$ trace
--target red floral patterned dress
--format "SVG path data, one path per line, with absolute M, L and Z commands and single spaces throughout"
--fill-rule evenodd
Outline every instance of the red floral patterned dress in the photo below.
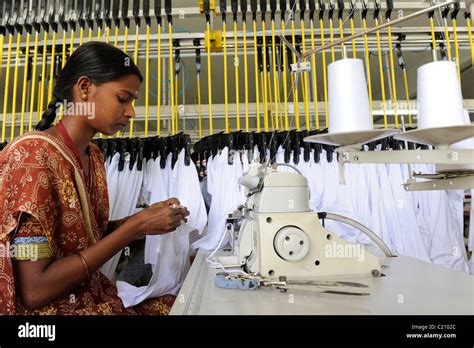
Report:
M 91 275 L 90 281 L 84 283 L 43 308 L 31 311 L 25 308 L 15 291 L 13 260 L 32 260 L 32 255 L 27 252 L 34 249 L 36 258 L 51 258 L 57 260 L 79 252 L 102 238 L 107 228 L 109 212 L 109 205 L 104 160 L 98 148 L 94 144 L 89 145 L 90 168 L 89 191 L 84 193 L 88 204 L 81 204 L 77 173 L 80 165 L 70 148 L 60 139 L 44 132 L 30 132 L 16 139 L 0 153 L 0 314 L 40 314 L 63 315 L 98 314 L 168 314 L 175 296 L 165 296 L 147 301 L 136 307 L 126 309 L 117 295 L 117 287 L 98 271 Z

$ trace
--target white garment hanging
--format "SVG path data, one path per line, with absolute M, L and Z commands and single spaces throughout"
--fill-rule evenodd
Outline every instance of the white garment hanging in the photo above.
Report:
M 199 232 L 201 234 L 207 222 L 207 214 L 199 182 L 197 171 L 194 162 L 191 160 L 189 165 L 185 165 L 185 150 L 183 149 L 180 153 L 174 168 L 171 170 L 168 186 L 169 197 L 175 197 L 180 201 L 182 205 L 188 208 L 190 214 L 187 218 L 188 224 L 195 227 Z
M 174 232 L 161 235 L 147 235 L 145 246 L 145 263 L 154 265 L 152 279 L 147 287 L 143 287 L 139 290 L 129 285 L 122 285 L 123 290 L 128 288 L 127 292 L 139 297 L 143 295 L 141 291 L 147 294 L 151 291 L 153 296 L 158 296 L 166 294 L 173 294 L 178 291 L 189 269 L 190 238 L 189 233 L 197 229 L 200 233 L 206 224 L 206 211 L 194 163 L 186 166 L 184 162 L 185 155 L 184 150 L 178 155 L 175 165 L 172 169 L 172 153 L 167 156 L 165 168 L 161 168 L 160 158 L 156 159 L 150 169 L 146 184 L 150 199 L 150 205 L 175 196 L 185 206 L 189 209 L 188 224 L 184 224 Z M 190 228 L 191 224 L 197 228 Z
M 240 190 L 238 182 L 242 172 L 242 164 L 238 153 L 234 153 L 234 160 L 233 164 L 228 164 L 228 158 L 229 150 L 226 146 L 222 151 L 213 158 L 212 161 L 208 161 L 208 191 L 212 197 L 212 201 L 209 213 L 207 234 L 193 244 L 192 247 L 196 249 L 200 248 L 208 250 L 212 250 L 216 248 L 223 235 L 227 233 L 226 228 L 226 221 L 228 214 L 233 212 L 239 204 L 244 203 Z M 222 245 L 227 245 L 230 236 L 226 235 Z
M 404 183 L 403 176 L 400 164 L 388 164 L 389 181 L 391 185 L 394 204 L 394 214 L 400 228 L 396 231 L 399 233 L 393 237 L 398 241 L 398 252 L 405 255 L 417 258 L 422 260 L 429 261 L 428 251 L 426 249 L 424 241 L 419 230 L 414 208 L 412 205 L 412 200 L 408 196 L 402 185 Z
M 339 184 L 339 177 L 338 164 L 335 158 L 330 162 L 327 161 L 327 155 L 325 149 L 322 152 L 320 161 L 322 168 L 324 187 L 324 192 L 321 204 L 321 211 L 341 215 L 352 219 L 357 220 L 353 213 L 353 209 L 352 204 L 347 186 Z M 340 237 L 352 243 L 362 243 L 366 244 L 371 243 L 370 239 L 358 230 L 343 223 L 331 220 L 328 220 L 324 223 L 326 228 Z
M 130 159 L 130 155 L 126 153 L 124 160 L 124 167 L 122 171 L 118 170 L 120 154 L 116 153 L 113 157 L 108 167 L 107 176 L 107 183 L 110 206 L 109 219 L 111 221 L 123 219 L 137 212 L 136 205 L 140 194 L 144 176 L 144 172 L 138 170 L 136 161 L 131 171 L 129 167 Z M 113 281 L 115 277 L 115 272 L 120 258 L 121 250 L 105 263 L 100 269 L 103 274 L 110 280 Z
M 167 294 L 176 295 L 179 291 L 189 268 L 188 250 L 182 248 L 183 244 L 189 243 L 189 233 L 195 228 L 183 223 L 179 228 L 172 232 L 161 236 L 159 245 L 153 245 L 154 250 L 149 250 L 149 254 L 154 254 L 155 258 L 152 263 L 152 269 L 153 273 L 150 281 L 148 285 L 140 287 L 136 287 L 128 283 L 121 281 L 117 281 L 118 295 L 122 300 L 126 308 L 136 305 L 142 302 L 146 299 L 161 296 Z M 147 243 L 146 248 L 152 248 L 151 244 Z

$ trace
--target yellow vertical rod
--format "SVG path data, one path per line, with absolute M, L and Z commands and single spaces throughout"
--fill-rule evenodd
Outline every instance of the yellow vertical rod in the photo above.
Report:
M 53 88 L 54 80 L 55 60 L 55 54 L 56 39 L 57 33 L 53 29 L 52 46 L 51 61 L 50 68 L 50 72 L 48 88 L 48 94 L 47 103 L 48 103 L 52 100 Z
M 127 52 L 128 47 L 128 43 L 129 27 L 127 26 L 125 26 L 124 37 L 124 41 L 123 50 L 126 54 Z
M 357 54 L 356 47 L 355 39 L 352 40 L 352 44 L 353 58 L 355 59 L 357 58 Z M 352 18 L 350 18 L 351 35 L 355 35 L 354 23 L 354 19 Z
M 327 67 L 326 54 L 324 50 L 322 53 L 323 76 L 324 93 L 325 109 L 325 128 L 328 128 L 328 94 L 327 73 Z M 320 29 L 321 41 L 321 45 L 325 46 L 325 41 L 324 28 L 323 19 L 320 19 Z
M 89 27 L 88 36 L 88 42 L 91 42 L 92 40 L 92 33 L 93 35 L 92 27 Z
M 63 33 L 62 50 L 62 64 L 61 68 L 63 68 L 66 62 L 67 44 L 67 34 L 66 30 L 63 29 Z
M 171 110 L 172 135 L 176 134 L 175 133 L 175 109 L 174 105 L 175 99 L 174 73 L 173 53 L 172 30 L 172 25 L 173 24 L 169 23 L 169 38 L 168 42 L 169 46 L 169 60 L 170 58 L 169 67 L 170 88 L 171 96 L 170 100 Z
M 284 125 L 279 125 L 279 106 L 278 101 L 279 91 L 279 87 L 278 78 L 276 70 L 277 63 L 276 58 L 276 50 L 275 29 L 275 22 L 276 21 L 272 20 L 272 54 L 273 66 L 272 64 L 273 70 L 273 80 L 274 94 L 275 108 L 276 124 L 276 128 L 279 129 Z
M 384 117 L 384 128 L 388 128 L 387 112 L 386 107 L 385 83 L 384 75 L 383 73 L 383 69 L 382 52 L 381 45 L 380 32 L 378 31 L 376 32 L 377 42 L 378 53 L 379 67 L 380 80 L 382 99 L 382 105 Z M 376 17 L 375 22 L 375 26 L 379 26 L 378 20 Z
M 237 29 L 237 21 L 234 21 L 234 57 L 235 79 L 235 86 L 236 92 L 235 90 L 236 110 L 236 121 L 237 131 L 241 130 L 240 119 L 240 97 L 239 92 L 240 94 L 239 81 L 239 61 L 238 52 Z
M 249 112 L 248 105 L 249 101 L 248 92 L 248 69 L 247 48 L 247 36 L 246 21 L 243 21 L 243 31 L 244 39 L 243 37 L 244 55 L 244 85 L 245 107 L 245 126 L 246 132 L 249 132 Z
M 84 39 L 84 30 L 81 26 L 80 30 L 79 45 L 80 46 L 82 46 Z M 89 36 L 89 40 L 90 42 L 91 34 L 91 29 L 89 29 L 90 32 Z
M 161 80 L 162 79 L 161 74 L 161 23 L 158 23 L 158 39 L 157 48 L 158 52 L 157 63 L 157 136 L 161 136 L 161 95 L 162 91 Z
M 36 94 L 36 90 L 37 76 L 36 78 L 37 70 L 37 62 L 38 48 L 39 36 L 39 32 L 35 32 L 35 38 L 34 49 L 32 67 L 33 69 L 31 77 L 31 85 L 32 83 L 30 98 L 29 122 L 29 125 L 28 130 L 31 131 L 33 127 L 32 122 L 33 124 L 34 103 Z
M 16 112 L 17 97 L 18 81 L 18 76 L 20 53 L 21 34 L 17 33 L 16 53 L 15 60 L 15 65 L 13 83 L 12 109 L 11 124 L 11 128 L 10 141 L 13 141 L 15 134 Z
M 434 61 L 437 61 L 437 56 L 436 52 L 437 50 L 435 33 L 435 29 L 434 20 L 432 16 L 431 15 L 429 19 L 430 21 L 431 33 L 432 43 L 432 47 L 433 57 Z
M 210 22 L 208 20 L 207 23 L 207 45 L 206 43 L 207 49 L 207 57 L 208 67 L 207 65 L 208 73 L 208 96 L 209 118 L 209 127 L 210 135 L 214 134 L 213 133 L 213 129 L 212 108 L 212 92 L 211 59 L 211 44 L 210 40 L 211 36 Z
M 228 90 L 227 61 L 227 37 L 226 39 L 227 33 L 226 23 L 227 22 L 223 21 L 223 47 L 224 69 L 224 96 L 225 118 L 225 132 L 228 133 L 230 132 L 229 122 L 228 101 Z
M 127 53 L 128 46 L 128 42 L 129 28 L 126 24 L 125 26 L 124 35 L 124 42 L 123 49 L 124 53 Z M 117 131 L 116 136 L 116 137 L 120 137 L 120 131 Z M 118 35 L 116 35 L 116 41 L 118 45 Z M 118 27 L 116 27 L 116 34 L 118 34 Z
M 448 58 L 449 62 L 450 61 L 452 60 L 451 43 L 450 44 L 449 30 L 447 20 L 446 18 L 443 18 L 445 31 L 445 38 L 447 50 Z
M 134 60 L 134 62 L 138 67 L 138 58 L 139 38 L 139 26 L 137 25 L 136 24 L 135 41 Z M 130 138 L 134 137 L 133 136 L 134 126 L 134 120 L 133 117 L 130 121 L 130 126 L 129 130 Z M 132 105 L 133 108 L 135 105 L 135 100 L 133 100 Z
M 255 76 L 255 82 L 256 104 L 256 114 L 257 128 L 257 132 L 261 132 L 260 118 L 260 114 L 259 87 L 260 89 L 259 84 L 258 76 L 259 78 L 258 65 L 257 44 L 257 31 L 256 20 L 253 20 L 253 25 L 254 47 L 254 54 Z
M 66 62 L 66 55 L 67 37 L 66 30 L 63 29 L 63 33 L 62 52 L 62 64 L 61 68 L 64 68 L 64 66 Z M 57 119 L 55 119 L 55 124 L 57 123 L 58 119 L 61 120 L 63 116 L 63 112 L 62 110 Z
M 367 35 L 364 35 L 364 42 L 365 54 L 366 68 L 368 87 L 369 101 L 371 114 L 373 111 L 373 101 L 372 92 L 371 73 L 370 56 L 369 52 L 368 39 Z M 363 22 L 363 27 L 364 31 L 367 30 L 367 22 L 365 18 L 361 21 Z M 372 120 L 373 122 L 373 117 Z
M 270 71 L 268 71 L 267 73 L 266 71 L 267 77 L 267 88 L 269 100 L 270 109 L 269 112 L 271 123 L 271 127 L 273 132 L 275 130 L 276 124 L 274 119 L 273 106 L 273 100 L 271 90 L 271 78 Z
M 69 49 L 69 53 L 71 56 L 74 50 L 74 34 L 75 34 L 74 30 L 71 30 L 70 43 Z
M 453 18 L 452 21 L 453 29 L 453 33 L 454 43 L 455 53 L 456 63 L 459 81 L 461 81 L 460 65 L 459 48 L 457 32 L 457 22 L 455 18 Z
M 299 100 L 298 85 L 295 86 L 295 82 L 296 78 L 292 77 L 292 81 L 293 81 L 292 85 L 294 89 L 294 109 L 295 115 L 294 113 L 296 129 L 299 131 L 300 130 L 299 109 Z M 293 18 L 292 21 L 292 43 L 294 48 L 296 46 L 295 35 L 295 26 Z M 292 56 L 293 60 L 294 65 L 296 62 L 296 55 L 294 52 Z
M 283 59 L 283 70 L 282 74 L 283 78 L 283 82 L 284 104 L 284 118 L 285 130 L 288 131 L 289 129 L 288 105 L 288 101 L 287 74 L 287 63 L 286 46 L 285 44 L 281 44 L 282 53 Z M 284 20 L 282 20 L 281 25 L 282 36 L 285 37 L 285 25 Z
M 97 41 L 101 41 L 102 34 L 102 30 L 100 26 L 98 26 L 98 30 Z
M 303 100 L 304 104 L 305 118 L 306 130 L 310 131 L 310 119 L 309 115 L 308 94 L 308 77 L 307 73 L 303 73 Z M 305 20 L 301 19 L 301 24 L 302 46 L 302 50 L 304 54 L 306 52 L 305 31 L 304 25 L 304 21 Z
M 21 108 L 21 118 L 20 131 L 20 135 L 24 135 L 24 128 L 25 118 L 26 104 L 28 85 L 28 66 L 29 54 L 30 38 L 30 34 L 31 33 L 27 32 L 26 46 L 25 59 L 24 71 L 23 80 L 23 86 Z
M 330 29 L 330 42 L 333 43 L 334 41 L 334 33 L 333 22 L 332 18 L 329 19 Z M 331 52 L 332 62 L 335 62 L 335 50 L 334 45 L 331 49 Z
M 263 67 L 263 97 L 264 119 L 264 131 L 267 132 L 269 131 L 268 114 L 268 106 L 267 85 L 267 72 L 266 74 L 267 66 L 267 62 L 266 39 L 266 35 L 265 20 L 262 20 L 262 45 Z
M 178 74 L 175 74 L 175 116 L 175 129 L 174 134 L 178 133 L 179 131 L 179 113 L 178 92 L 179 91 L 178 86 L 178 82 L 179 82 L 178 78 Z
M 388 33 L 389 55 L 390 62 L 391 78 L 391 84 L 392 88 L 393 106 L 394 114 L 395 128 L 399 128 L 398 118 L 397 101 L 397 88 L 395 76 L 395 67 L 393 53 L 393 48 L 392 37 L 391 28 L 390 26 L 386 29 L 388 29 Z
M 318 97 L 317 76 L 317 72 L 316 55 L 312 55 L 312 72 L 313 94 L 313 100 L 315 112 L 315 125 L 317 130 L 321 129 L 320 128 L 319 121 L 319 108 Z M 311 32 L 310 31 L 311 39 L 311 47 L 313 51 L 315 48 L 314 25 L 314 22 L 311 18 L 310 24 L 310 28 Z
M 40 97 L 37 111 L 38 115 L 38 120 L 40 120 L 43 108 L 44 102 L 45 83 L 46 77 L 47 54 L 47 40 L 48 32 L 44 30 L 43 41 L 43 48 L 42 67 L 41 80 L 40 93 Z
M 146 69 L 145 84 L 145 118 L 144 133 L 145 137 L 148 137 L 148 131 L 149 109 L 149 79 L 150 69 L 149 65 L 150 37 L 150 25 L 146 25 L 146 66 L 145 71 Z
M 200 79 L 200 75 L 198 72 L 197 77 L 197 88 L 198 106 L 198 119 L 199 135 L 200 140 L 202 137 L 202 117 L 201 98 L 201 92 Z
M 117 47 L 118 45 L 119 28 L 116 24 L 115 28 L 114 39 L 114 46 Z
M 13 34 L 10 33 L 9 36 L 7 54 L 6 76 L 4 90 L 4 99 L 3 112 L 2 135 L 2 143 L 5 142 L 6 132 L 7 113 L 9 96 L 10 71 L 11 61 L 11 57 L 13 41 Z
M 470 16 L 466 16 L 466 21 L 468 30 L 468 34 L 471 50 L 471 65 L 474 70 L 474 45 L 472 31 L 471 21 L 471 17 Z
M 106 29 L 106 41 L 104 42 L 109 43 L 110 41 L 110 34 L 111 28 L 107 26 Z

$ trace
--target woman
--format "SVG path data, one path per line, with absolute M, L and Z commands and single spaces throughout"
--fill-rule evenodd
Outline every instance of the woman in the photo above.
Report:
M 158 203 L 128 218 L 118 221 L 108 221 L 108 199 L 104 160 L 99 150 L 91 141 L 97 132 L 110 136 L 124 128 L 135 115 L 132 103 L 137 97 L 142 77 L 137 67 L 125 53 L 107 44 L 92 41 L 79 47 L 70 57 L 58 77 L 51 101 L 34 131 L 17 138 L 0 153 L 0 246 L 6 253 L 0 257 L 0 314 L 123 314 L 152 313 L 167 314 L 175 297 L 170 296 L 151 300 L 137 308 L 124 309 L 116 288 L 99 271 L 100 266 L 135 239 L 151 234 L 162 234 L 174 231 L 189 214 L 186 208 L 181 208 L 177 198 Z M 61 120 L 54 125 L 59 104 L 68 105 Z

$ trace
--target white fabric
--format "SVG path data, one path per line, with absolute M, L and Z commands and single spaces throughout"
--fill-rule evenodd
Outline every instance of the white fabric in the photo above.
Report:
M 110 206 L 109 221 L 119 220 L 134 214 L 137 211 L 136 206 L 140 193 L 144 176 L 144 172 L 137 169 L 137 161 L 131 170 L 129 169 L 130 155 L 126 154 L 124 161 L 124 167 L 122 172 L 118 170 L 120 154 L 116 152 L 107 168 L 107 181 Z M 113 281 L 115 277 L 115 271 L 120 260 L 121 250 L 105 263 L 100 270 L 109 280 Z
M 395 217 L 399 227 L 396 231 L 397 235 L 393 236 L 396 241 L 397 239 L 397 252 L 409 256 L 417 258 L 422 260 L 429 261 L 430 259 L 427 252 L 424 241 L 420 233 L 414 208 L 412 204 L 412 200 L 404 189 L 402 185 L 404 183 L 402 171 L 400 164 L 387 164 L 388 174 L 392 190 L 394 206 Z
M 229 150 L 226 146 L 222 151 L 213 158 L 208 161 L 208 192 L 212 197 L 212 201 L 209 213 L 207 234 L 193 244 L 192 247 L 196 249 L 200 248 L 208 250 L 212 250 L 216 248 L 219 242 L 226 232 L 226 221 L 228 214 L 233 212 L 239 204 L 244 202 L 238 182 L 242 174 L 242 165 L 238 151 L 234 153 L 233 164 L 228 164 L 228 158 Z M 227 245 L 230 236 L 226 235 L 222 245 Z
M 187 242 L 189 246 L 189 234 L 194 228 L 186 224 L 182 224 L 176 231 L 160 236 L 159 242 L 153 245 L 147 241 L 146 248 L 149 254 L 155 254 L 155 259 L 152 263 L 152 268 L 153 274 L 148 286 L 137 287 L 122 281 L 117 281 L 118 295 L 122 300 L 126 308 L 139 304 L 148 298 L 158 297 L 167 294 L 176 295 L 180 289 L 190 266 L 188 254 L 188 249 L 182 248 Z
M 168 187 L 169 197 L 175 197 L 180 201 L 182 205 L 188 208 L 190 214 L 187 218 L 189 225 L 194 226 L 201 234 L 207 222 L 207 214 L 204 201 L 200 187 L 196 168 L 194 162 L 191 160 L 189 165 L 185 165 L 185 153 L 184 148 L 179 155 L 175 166 L 172 170 L 169 179 Z
M 168 155 L 165 168 L 161 168 L 159 156 L 153 163 L 147 163 L 147 178 L 144 185 L 144 195 L 149 197 L 149 205 L 175 197 L 185 206 L 189 209 L 188 224 L 182 226 L 172 233 L 161 235 L 147 235 L 145 246 L 145 263 L 153 265 L 153 276 L 145 292 L 151 292 L 153 296 L 177 293 L 189 268 L 190 238 L 189 234 L 193 229 L 202 232 L 206 224 L 207 216 L 195 165 L 191 162 L 188 167 L 184 162 L 185 156 L 184 149 L 179 155 L 175 166 L 171 169 L 172 155 Z M 127 288 L 131 292 L 132 287 L 123 285 L 122 288 Z

